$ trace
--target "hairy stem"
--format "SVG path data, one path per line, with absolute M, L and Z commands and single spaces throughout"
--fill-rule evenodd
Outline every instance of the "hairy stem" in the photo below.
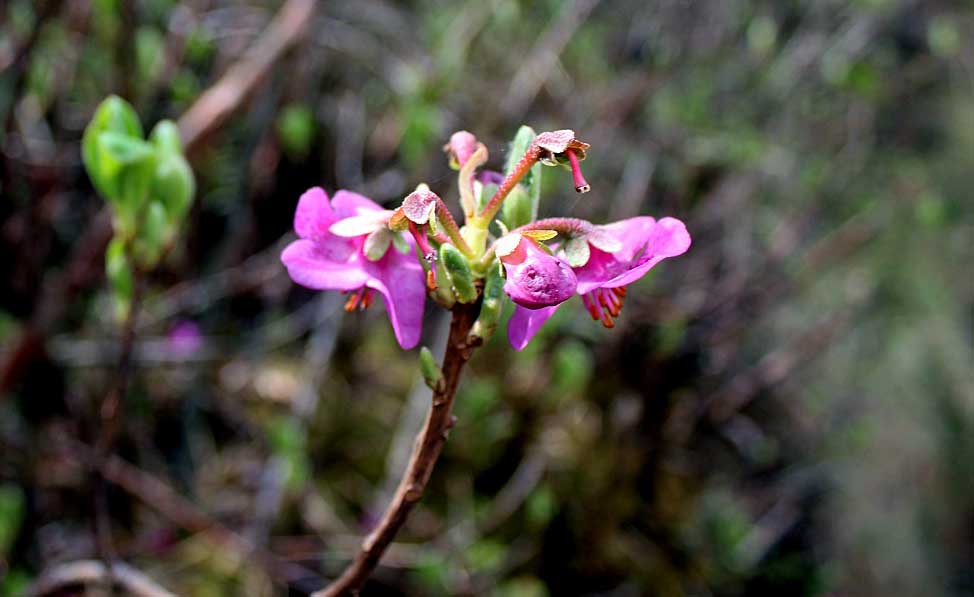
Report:
M 336 597 L 356 594 L 375 567 L 414 507 L 422 497 L 435 465 L 446 441 L 448 432 L 455 422 L 450 414 L 463 368 L 471 356 L 472 348 L 467 343 L 468 334 L 476 318 L 477 312 L 476 303 L 466 305 L 458 303 L 454 306 L 448 341 L 442 367 L 444 384 L 433 393 L 431 406 L 423 428 L 417 437 L 409 463 L 392 500 L 377 526 L 363 541 L 360 551 L 339 577 L 327 587 L 313 594 L 312 597 Z
M 462 235 L 459 227 L 445 203 L 441 199 L 437 198 L 436 205 L 436 214 L 441 224 L 447 235 L 456 247 L 468 258 L 472 258 L 474 254 L 472 250 Z
M 513 169 L 503 181 L 476 219 L 482 226 L 486 227 L 497 213 L 506 197 L 520 180 L 529 172 L 531 168 L 541 157 L 543 151 L 533 142 L 522 157 L 515 165 Z

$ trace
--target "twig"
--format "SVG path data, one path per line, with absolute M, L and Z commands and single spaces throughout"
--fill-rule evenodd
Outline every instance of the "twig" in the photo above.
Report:
M 289 0 L 280 10 L 262 37 L 250 48 L 242 59 L 231 67 L 216 84 L 202 94 L 179 121 L 179 127 L 188 153 L 204 138 L 219 128 L 245 101 L 276 62 L 301 38 L 311 22 L 316 2 L 312 0 Z
M 27 593 L 31 597 L 42 597 L 53 594 L 61 595 L 67 587 L 99 584 L 113 580 L 126 590 L 126 593 L 137 597 L 176 597 L 176 595 L 165 589 L 143 573 L 126 563 L 116 561 L 111 563 L 111 571 L 103 562 L 92 560 L 82 560 L 58 565 L 42 574 Z
M 423 430 L 417 437 L 411 459 L 394 497 L 378 525 L 364 540 L 358 554 L 337 580 L 327 587 L 313 594 L 312 597 L 335 597 L 354 594 L 359 590 L 375 567 L 414 507 L 421 498 L 455 419 L 450 414 L 463 368 L 473 350 L 467 343 L 467 336 L 476 316 L 476 304 L 466 305 L 458 303 L 454 308 L 442 370 L 444 384 L 433 393 L 432 402 Z

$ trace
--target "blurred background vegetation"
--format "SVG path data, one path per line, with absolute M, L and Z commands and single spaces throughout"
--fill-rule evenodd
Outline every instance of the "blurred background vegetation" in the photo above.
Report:
M 541 211 L 605 221 L 644 213 L 686 220 L 695 246 L 634 287 L 616 330 L 594 325 L 575 301 L 522 354 L 511 351 L 502 333 L 475 356 L 458 396 L 456 425 L 426 496 L 363 595 L 966 595 L 974 591 L 974 231 L 971 190 L 974 143 L 974 9 L 934 0 L 666 0 L 475 2 L 360 0 L 320 3 L 307 31 L 254 88 L 247 101 L 190 155 L 200 188 L 182 242 L 148 281 L 117 454 L 162 483 L 160 502 L 184 508 L 168 512 L 117 482 L 109 495 L 117 555 L 178 595 L 302 595 L 338 572 L 391 494 L 428 401 L 413 352 L 400 351 L 380 307 L 346 317 L 340 296 L 310 292 L 292 284 L 278 261 L 300 192 L 313 185 L 353 189 L 391 206 L 422 181 L 453 201 L 457 193 L 441 147 L 454 129 L 469 129 L 488 145 L 495 167 L 506 159 L 506 143 L 523 122 L 541 130 L 571 128 L 593 146 L 584 167 L 594 192 L 578 197 L 565 176 L 547 176 Z M 77 453 L 97 436 L 97 408 L 115 372 L 117 337 L 94 230 L 102 207 L 80 165 L 79 138 L 97 103 L 112 92 L 130 99 L 147 125 L 183 114 L 264 32 L 281 3 L 258 0 L 6 0 L 0 7 L 0 194 L 0 343 L 4 368 L 0 401 L 0 596 L 22 595 L 43 570 L 95 555 L 90 480 Z M 447 320 L 430 307 L 424 343 L 441 347 Z

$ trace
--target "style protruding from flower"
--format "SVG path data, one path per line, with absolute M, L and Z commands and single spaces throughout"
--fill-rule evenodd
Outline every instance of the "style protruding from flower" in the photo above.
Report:
M 299 238 L 286 247 L 281 258 L 292 280 L 301 285 L 316 290 L 336 290 L 351 293 L 345 310 L 366 309 L 372 301 L 372 291 L 377 291 L 383 298 L 397 340 L 403 348 L 412 348 L 419 342 L 426 292 L 424 271 L 414 255 L 412 239 L 389 229 L 388 222 L 393 212 L 384 209 L 366 197 L 350 191 L 339 190 L 331 202 L 323 189 L 315 187 L 304 193 L 299 200 L 294 220 L 294 228 Z

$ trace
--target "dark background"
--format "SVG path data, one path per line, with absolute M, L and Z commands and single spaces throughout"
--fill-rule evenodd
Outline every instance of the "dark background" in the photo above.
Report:
M 223 124 L 190 154 L 199 190 L 180 245 L 148 280 L 117 454 L 153 475 L 204 519 L 199 529 L 113 484 L 110 495 L 117 555 L 179 595 L 285 595 L 336 574 L 391 495 L 428 398 L 413 351 L 400 351 L 381 307 L 345 316 L 338 293 L 314 293 L 293 285 L 278 261 L 300 192 L 313 185 L 357 190 L 390 207 L 422 181 L 454 203 L 457 187 L 440 148 L 454 130 L 470 129 L 489 147 L 494 168 L 504 164 L 507 143 L 522 122 L 541 130 L 570 128 L 593 146 L 583 166 L 594 191 L 576 196 L 566 175 L 547 175 L 541 213 L 607 221 L 640 214 L 680 217 L 693 235 L 693 248 L 632 287 L 615 330 L 592 323 L 576 300 L 561 310 L 523 354 L 512 352 L 501 333 L 474 357 L 459 393 L 455 428 L 426 496 L 362 595 L 966 595 L 974 591 L 974 405 L 972 159 L 974 155 L 974 13 L 951 2 L 895 0 L 711 0 L 400 2 L 321 2 L 307 32 Z M 93 233 L 101 205 L 80 165 L 79 138 L 97 103 L 114 91 L 133 102 L 147 128 L 161 118 L 177 118 L 253 44 L 280 6 L 277 2 L 200 0 L 7 1 L 0 4 L 0 115 L 3 119 L 0 194 L 0 348 L 6 368 L 0 403 L 0 595 L 21 595 L 45 568 L 95 556 L 90 480 L 77 453 L 97 435 L 96 410 L 114 374 L 117 330 Z M 447 318 L 430 308 L 423 342 L 441 346 Z M 213 521 L 258 547 L 256 557 L 214 531 Z M 304 566 L 297 576 L 281 573 L 282 562 Z

